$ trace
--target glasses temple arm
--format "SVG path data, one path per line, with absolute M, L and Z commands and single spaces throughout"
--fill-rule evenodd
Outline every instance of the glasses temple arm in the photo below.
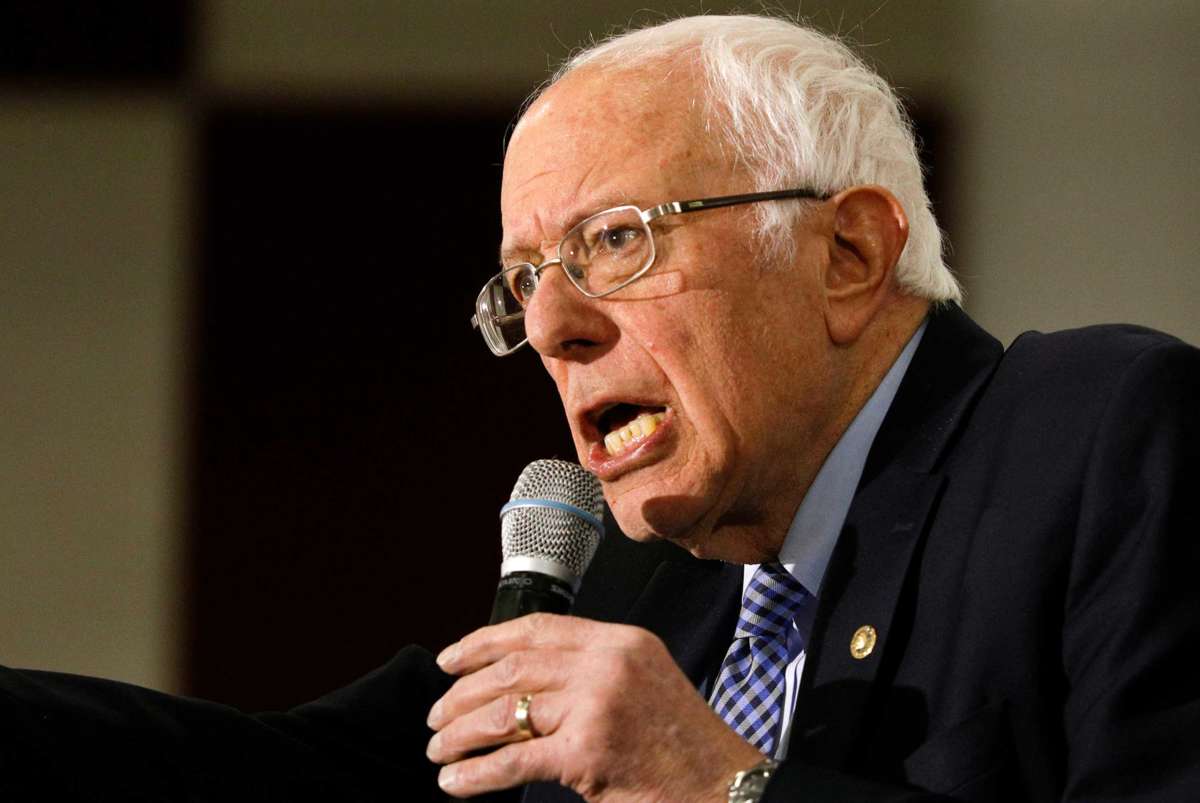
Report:
M 817 200 L 824 200 L 829 196 L 809 189 L 789 189 L 783 190 L 677 201 L 660 205 L 645 211 L 642 216 L 646 222 L 667 214 L 676 214 L 750 203 L 762 201 L 801 198 Z

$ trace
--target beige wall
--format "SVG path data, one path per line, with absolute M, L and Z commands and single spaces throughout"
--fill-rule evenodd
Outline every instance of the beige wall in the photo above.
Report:
M 110 675 L 167 689 L 178 684 L 181 421 L 188 217 L 189 112 L 181 97 L 0 91 L 0 359 L 8 374 L 0 398 L 0 662 Z M 1200 343 L 1200 250 L 1196 236 L 1200 161 L 1194 157 L 1200 109 L 1193 83 L 1200 69 L 1192 41 L 1200 28 L 1200 5 L 1189 2 L 890 2 L 804 2 L 805 13 L 867 45 L 866 53 L 909 96 L 937 104 L 960 145 L 953 154 L 956 234 L 951 262 L 967 280 L 970 311 L 1005 340 L 1028 327 L 1051 328 L 1107 320 L 1130 320 L 1158 326 Z M 209 0 L 203 3 L 196 94 L 470 103 L 516 102 L 573 43 L 638 15 L 639 2 L 448 0 L 444 2 Z M 693 8 L 679 1 L 658 8 Z
M 964 76 L 955 103 L 964 126 L 964 169 L 960 179 L 964 222 L 956 261 L 973 290 L 967 307 L 985 325 L 1006 339 L 1027 328 L 1053 329 L 1111 320 L 1130 321 L 1165 329 L 1200 344 L 1200 189 L 1200 160 L 1197 156 L 1200 102 L 1195 83 L 1200 71 L 1195 39 L 1200 30 L 1200 3 L 1159 1 L 1146 3 L 1021 2 L 972 5 L 970 46 L 964 49 Z
M 179 641 L 178 596 L 180 412 L 183 256 L 186 229 L 183 206 L 186 133 L 178 105 L 160 98 L 9 95 L 0 98 L 0 364 L 6 374 L 0 390 L 0 662 L 117 677 L 161 688 L 174 688 Z

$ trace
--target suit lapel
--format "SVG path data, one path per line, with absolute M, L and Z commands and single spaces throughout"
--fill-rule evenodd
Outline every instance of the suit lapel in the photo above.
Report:
M 943 484 L 942 476 L 898 471 L 879 476 L 880 482 L 858 492 L 823 582 L 790 740 L 789 755 L 827 766 L 842 767 L 861 729 L 876 677 L 890 647 L 895 615 L 909 570 L 917 553 Z
M 976 326 L 955 306 L 931 315 L 930 324 L 876 438 L 822 586 L 789 746 L 789 755 L 827 766 L 845 768 L 865 727 L 880 670 L 897 659 L 906 642 L 897 612 L 904 609 L 905 590 L 919 562 L 923 540 L 935 517 L 939 498 L 948 480 L 938 470 L 941 457 L 956 435 L 1003 353 L 1000 344 Z
M 684 558 L 662 563 L 628 616 L 628 623 L 648 629 L 662 639 L 678 665 L 697 687 L 704 686 L 718 667 L 731 641 L 740 604 L 742 567 L 718 562 Z

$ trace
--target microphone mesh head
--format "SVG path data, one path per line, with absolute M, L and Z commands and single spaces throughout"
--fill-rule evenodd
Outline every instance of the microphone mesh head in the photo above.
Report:
M 529 506 L 509 509 L 502 517 L 502 555 L 505 560 L 515 557 L 537 557 L 558 563 L 577 577 L 581 577 L 593 557 L 602 533 L 586 520 L 570 512 L 547 506 Z M 532 462 L 522 472 L 513 488 L 510 501 L 529 500 L 549 500 L 577 507 L 599 519 L 603 517 L 603 497 L 600 484 L 596 477 L 577 464 L 560 460 L 546 459 Z

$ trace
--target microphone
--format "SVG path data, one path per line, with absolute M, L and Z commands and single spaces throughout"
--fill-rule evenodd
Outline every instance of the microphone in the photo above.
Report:
M 603 535 L 603 497 L 599 480 L 576 463 L 547 459 L 532 462 L 522 472 L 514 486 L 510 499 L 500 510 L 502 558 L 501 573 L 490 621 L 494 625 L 536 611 L 566 614 L 571 609 L 583 575 Z

